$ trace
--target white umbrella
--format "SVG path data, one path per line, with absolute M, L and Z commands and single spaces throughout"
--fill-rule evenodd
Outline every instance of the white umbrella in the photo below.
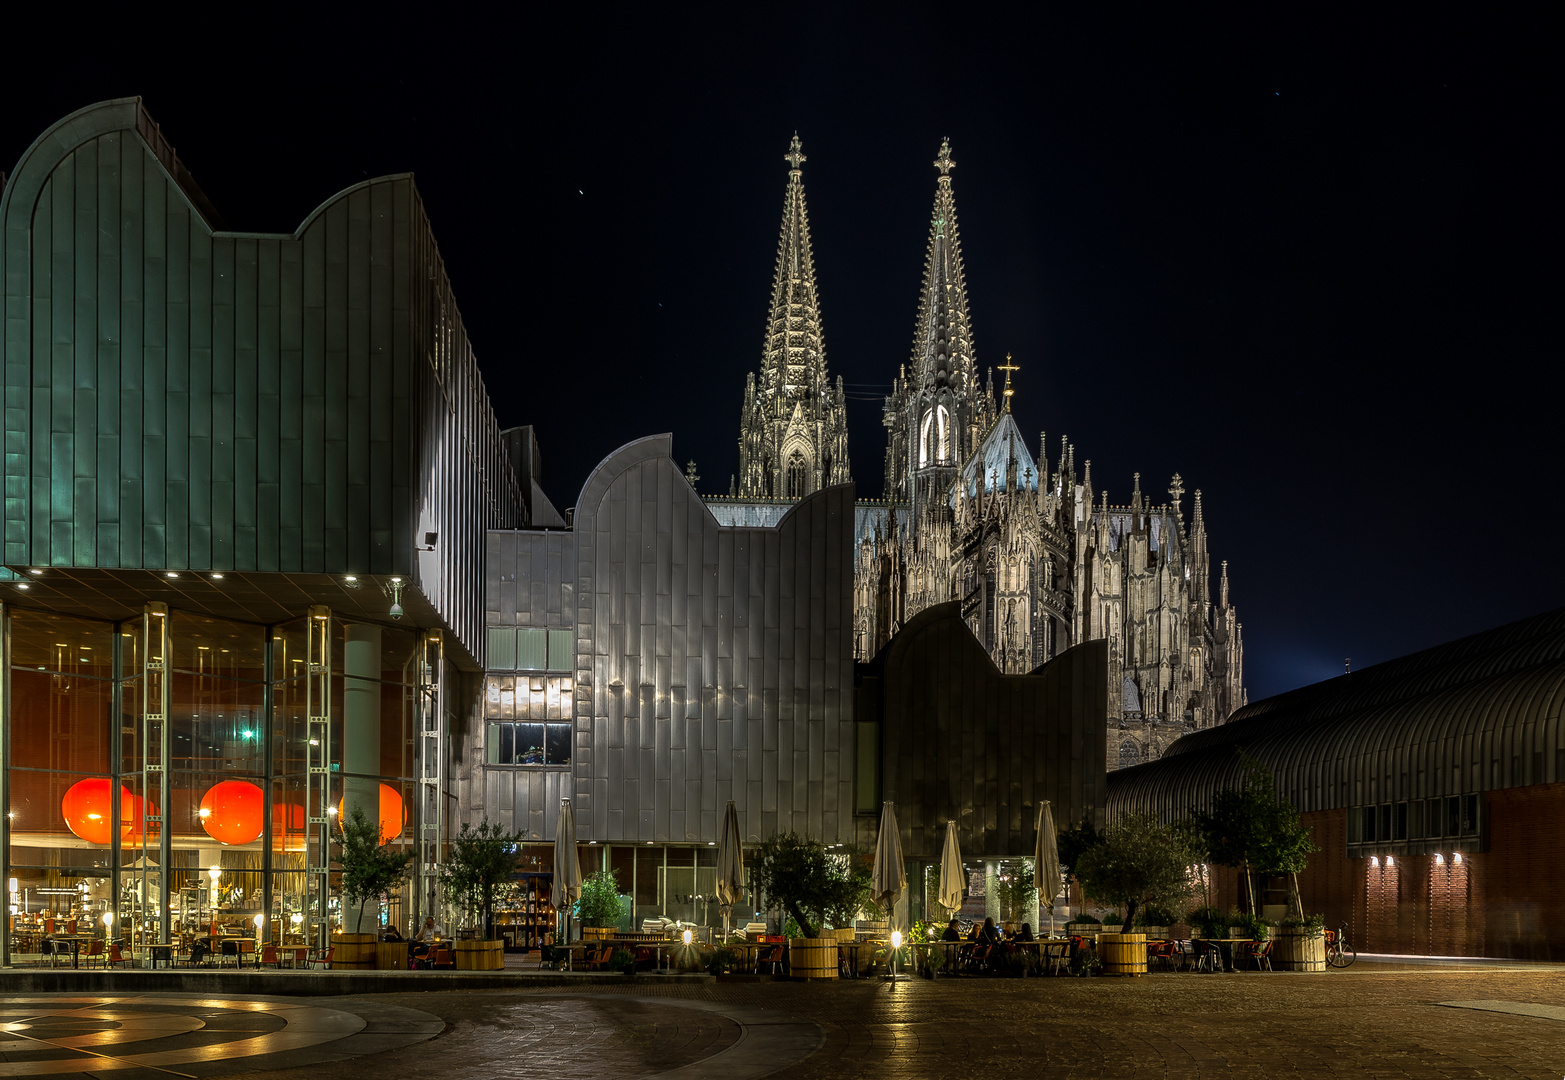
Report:
M 948 821 L 942 855 L 938 901 L 953 917 L 962 906 L 966 875 L 963 869 L 956 828 L 956 821 Z
M 564 798 L 558 816 L 554 850 L 554 872 L 551 903 L 559 914 L 568 914 L 571 907 L 581 896 L 582 877 L 576 844 L 576 831 L 573 812 L 569 798 Z M 569 933 L 569 928 L 567 923 L 567 938 Z
M 724 914 L 724 938 L 728 936 L 731 907 L 742 895 L 744 883 L 744 865 L 740 830 L 735 804 L 730 799 L 725 812 L 719 845 L 716 887 L 716 893 Z
M 1035 881 L 1041 900 L 1047 904 L 1050 920 L 1049 937 L 1053 937 L 1053 914 L 1054 900 L 1063 886 L 1057 847 L 1057 838 L 1050 801 L 1044 800 L 1039 807 L 1036 826 Z
M 873 867 L 872 890 L 873 899 L 886 909 L 889 923 L 895 905 L 906 887 L 906 879 L 902 851 L 893 802 L 885 800 Z

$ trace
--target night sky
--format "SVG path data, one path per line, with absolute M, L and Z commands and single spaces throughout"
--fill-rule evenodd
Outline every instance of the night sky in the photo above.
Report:
M 678 461 L 697 460 L 703 493 L 729 490 L 744 380 L 759 361 L 793 132 L 800 133 L 829 368 L 849 383 L 852 465 L 861 495 L 881 496 L 884 436 L 879 398 L 909 353 L 941 139 L 949 136 L 979 365 L 1016 355 L 1016 417 L 1028 436 L 1068 434 L 1112 504 L 1128 501 L 1133 471 L 1159 499 L 1176 471 L 1202 492 L 1215 561 L 1227 558 L 1245 639 L 1251 700 L 1395 656 L 1565 603 L 1564 515 L 1548 486 L 1560 463 L 1560 106 L 1552 30 L 1474 7 L 1324 15 L 1314 7 L 1222 18 L 1105 9 L 1095 22 L 956 17 L 765 4 L 743 25 L 691 20 L 671 9 L 629 23 L 604 7 L 582 22 L 547 21 L 538 5 L 505 22 L 381 15 L 397 27 L 154 25 L 145 41 L 106 25 L 94 44 L 33 48 L 32 69 L 9 67 L 0 127 L 0 170 L 8 171 L 46 125 L 94 100 L 139 94 L 232 229 L 288 232 L 335 191 L 372 175 L 414 171 L 502 425 L 537 425 L 547 492 L 564 509 L 599 459 L 635 436 L 672 431 Z

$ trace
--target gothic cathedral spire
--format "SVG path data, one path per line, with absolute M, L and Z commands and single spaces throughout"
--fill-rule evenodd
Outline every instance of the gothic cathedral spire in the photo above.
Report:
M 747 377 L 741 424 L 738 494 L 741 498 L 798 498 L 850 479 L 844 390 L 840 378 L 833 386 L 828 378 L 801 166 L 806 159 L 796 133 L 784 158 L 790 165 L 771 304 L 766 325 L 760 371 Z
M 979 385 L 965 283 L 965 275 L 950 173 L 955 166 L 948 140 L 943 141 L 933 165 L 939 171 L 912 349 L 910 378 L 897 380 L 885 408 L 885 422 L 890 431 L 887 450 L 885 489 L 887 497 L 918 502 L 920 489 L 931 499 L 954 479 L 956 470 L 977 447 L 994 418 Z

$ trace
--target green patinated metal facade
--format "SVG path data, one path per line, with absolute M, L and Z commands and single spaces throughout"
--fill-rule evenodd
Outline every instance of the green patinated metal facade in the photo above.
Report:
M 325 202 L 292 236 L 228 232 L 145 110 L 133 97 L 88 107 L 56 124 L 27 150 L 0 197 L 0 279 L 3 283 L 5 431 L 3 562 L 14 570 L 32 567 L 403 575 L 477 658 L 482 656 L 484 529 L 520 524 L 521 496 L 412 176 L 391 176 L 356 185 Z M 437 536 L 439 558 L 417 558 L 429 532 Z

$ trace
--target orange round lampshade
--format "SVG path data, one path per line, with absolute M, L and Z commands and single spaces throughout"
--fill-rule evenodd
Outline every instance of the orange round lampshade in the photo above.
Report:
M 379 843 L 383 846 L 400 836 L 406 824 L 406 811 L 402 798 L 396 789 L 382 782 L 379 786 Z M 344 811 L 343 800 L 339 800 L 337 807 L 340 822 Z
M 108 845 L 112 838 L 112 781 L 108 778 L 88 778 L 73 784 L 62 797 L 61 808 L 62 816 L 72 833 L 90 843 Z M 131 842 L 139 838 L 143 814 L 143 800 L 121 786 L 121 843 Z
M 229 780 L 217 783 L 203 795 L 200 805 L 200 815 L 203 828 L 209 836 L 226 845 L 240 845 L 250 843 L 261 836 L 263 824 L 263 793 L 260 787 L 247 781 Z

